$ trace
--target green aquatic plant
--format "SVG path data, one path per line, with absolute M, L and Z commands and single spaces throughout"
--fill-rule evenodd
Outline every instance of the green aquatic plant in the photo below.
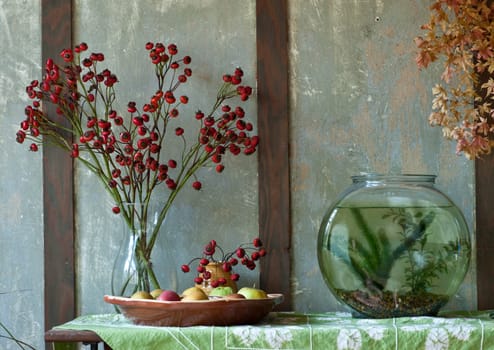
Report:
M 405 269 L 405 276 L 408 286 L 413 293 L 424 293 L 435 285 L 433 282 L 439 280 L 441 274 L 445 274 L 448 273 L 448 269 L 458 245 L 453 242 L 449 242 L 449 244 L 439 251 L 432 252 L 423 250 L 423 245 L 418 249 L 411 249 L 407 254 L 407 261 L 408 265 Z
M 359 208 L 351 208 L 351 214 L 361 234 L 360 240 L 352 239 L 348 242 L 348 250 L 338 244 L 330 246 L 332 254 L 347 264 L 362 283 L 371 292 L 380 294 L 385 290 L 393 269 L 400 260 L 405 266 L 404 270 L 406 283 L 404 288 L 414 293 L 425 293 L 443 273 L 448 272 L 448 264 L 457 246 L 454 242 L 450 242 L 443 250 L 434 252 L 424 249 L 427 243 L 429 234 L 428 230 L 437 215 L 432 211 L 427 212 L 410 210 L 403 208 L 390 208 L 389 212 L 382 215 L 381 219 L 395 226 L 383 225 L 376 230 L 368 224 Z M 398 245 L 394 244 L 389 234 L 385 231 L 384 226 L 401 228 L 395 233 L 401 237 Z

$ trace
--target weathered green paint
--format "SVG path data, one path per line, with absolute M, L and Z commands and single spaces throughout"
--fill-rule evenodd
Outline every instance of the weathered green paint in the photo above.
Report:
M 316 236 L 322 218 L 331 201 L 350 183 L 350 176 L 363 171 L 433 173 L 438 175 L 438 185 L 460 206 L 473 231 L 474 200 L 473 164 L 454 154 L 454 146 L 441 138 L 441 130 L 430 128 L 427 123 L 431 99 L 430 88 L 440 73 L 434 69 L 419 73 L 415 65 L 413 38 L 428 17 L 429 0 L 290 0 L 291 126 L 291 154 L 293 253 L 294 270 L 292 276 L 295 309 L 302 311 L 326 311 L 340 308 L 323 283 L 316 260 Z M 107 65 L 119 76 L 122 107 L 128 100 L 145 101 L 154 90 L 152 68 L 146 63 L 144 45 L 148 41 L 176 42 L 181 50 L 192 56 L 194 75 L 189 86 L 190 110 L 205 108 L 215 96 L 216 84 L 225 71 L 242 65 L 250 85 L 255 83 L 255 1 L 234 0 L 178 1 L 174 0 L 120 1 L 76 0 L 75 5 L 75 42 L 86 41 L 92 50 L 105 52 Z M 4 152 L 0 154 L 2 226 L 0 230 L 0 318 L 19 337 L 42 347 L 43 318 L 42 295 L 42 204 L 40 158 L 26 153 L 25 147 L 14 145 L 15 133 L 25 105 L 24 86 L 40 75 L 39 3 L 33 0 L 12 2 L 0 0 L 1 49 L 3 62 L 0 72 L 0 144 Z M 164 280 L 180 289 L 191 284 L 190 276 L 176 272 L 179 265 L 200 252 L 205 241 L 214 238 L 228 248 L 257 234 L 257 177 L 254 157 L 249 164 L 236 157 L 221 176 L 205 170 L 202 193 L 187 191 L 182 193 L 171 213 L 162 244 L 169 251 L 170 262 L 160 257 L 155 264 L 166 266 Z M 84 168 L 78 168 L 76 181 L 78 305 L 81 313 L 112 311 L 101 299 L 109 290 L 109 277 L 122 233 L 119 218 L 110 214 L 111 202 Z M 472 271 L 449 308 L 473 309 L 476 305 L 475 277 Z M 247 275 L 242 283 L 257 283 L 257 274 Z M 257 108 L 253 99 L 247 112 L 253 116 Z
M 472 230 L 474 204 L 473 163 L 454 155 L 454 145 L 442 140 L 441 129 L 428 127 L 427 119 L 431 105 L 431 86 L 439 76 L 439 71 L 418 72 L 414 61 L 415 51 L 413 39 L 419 32 L 419 26 L 428 19 L 429 0 L 399 1 L 369 0 L 313 0 L 311 1 L 290 1 L 291 64 L 292 70 L 291 159 L 293 243 L 293 290 L 296 310 L 331 310 L 339 307 L 324 285 L 315 257 L 316 237 L 322 217 L 335 197 L 351 183 L 350 176 L 363 172 L 380 172 L 429 173 L 438 175 L 437 183 L 463 211 Z M 476 307 L 475 277 L 472 271 L 450 307 L 471 309 Z
M 0 221 L 0 322 L 18 338 L 38 348 L 42 348 L 44 327 L 43 288 L 43 226 L 41 154 L 28 154 L 28 145 L 17 145 L 15 135 L 24 116 L 24 106 L 29 103 L 24 87 L 40 74 L 40 59 L 41 55 L 40 40 L 40 1 L 28 0 L 16 2 L 0 0 L 0 50 L 1 54 L 0 79 Z M 0 349 L 20 349 L 15 343 L 0 337 Z M 5 335 L 4 330 L 0 328 L 0 335 Z

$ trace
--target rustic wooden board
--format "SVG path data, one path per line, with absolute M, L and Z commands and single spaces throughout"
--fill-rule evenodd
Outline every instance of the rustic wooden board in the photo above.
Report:
M 288 30 L 287 5 L 286 0 L 258 0 L 256 4 L 257 20 L 258 90 L 258 130 L 260 137 L 259 158 L 259 225 L 263 240 L 270 250 L 270 254 L 262 261 L 260 282 L 263 289 L 270 291 L 276 291 L 285 295 L 285 301 L 279 308 L 288 311 L 291 307 L 290 282 L 290 242 L 291 238 L 290 217 L 289 139 L 288 82 Z
M 49 329 L 56 325 L 73 319 L 76 315 L 75 296 L 74 235 L 73 180 L 73 174 L 72 159 L 64 152 L 58 148 L 43 144 L 43 185 L 44 229 L 45 289 L 45 330 Z M 72 19 L 72 1 L 58 0 L 43 0 L 41 4 L 42 22 L 42 70 L 48 57 L 57 58 L 62 47 L 71 47 Z M 51 115 L 54 115 L 54 109 L 48 109 L 44 110 Z
M 494 253 L 494 218 L 492 208 L 494 197 L 494 187 L 491 185 L 494 177 L 494 155 L 491 154 L 484 159 L 476 161 L 476 215 L 477 271 L 478 309 L 490 309 L 494 308 Z

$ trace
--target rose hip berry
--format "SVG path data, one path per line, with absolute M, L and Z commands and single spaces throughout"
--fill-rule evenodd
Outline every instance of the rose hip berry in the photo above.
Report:
M 250 244 L 242 244 L 234 250 L 230 252 L 226 252 L 213 240 L 209 241 L 204 247 L 202 257 L 194 258 L 187 264 L 182 265 L 181 270 L 187 273 L 190 269 L 189 267 L 193 262 L 198 261 L 196 270 L 199 275 L 194 280 L 198 279 L 212 287 L 226 284 L 226 279 L 222 278 L 214 279 L 211 273 L 207 266 L 213 263 L 218 265 L 225 272 L 230 273 L 230 279 L 234 281 L 239 280 L 240 276 L 238 273 L 233 271 L 234 267 L 238 265 L 240 258 L 242 263 L 247 269 L 252 270 L 257 266 L 255 262 L 266 255 L 266 252 L 262 245 L 260 238 L 254 238 Z M 220 258 L 216 257 L 216 252 L 220 252 Z

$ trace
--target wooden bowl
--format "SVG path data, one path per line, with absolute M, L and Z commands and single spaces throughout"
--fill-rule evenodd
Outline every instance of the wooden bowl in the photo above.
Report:
M 178 326 L 182 327 L 199 325 L 212 326 L 222 326 L 246 324 L 255 324 L 262 320 L 268 313 L 272 311 L 275 305 L 280 304 L 283 300 L 283 294 L 268 294 L 268 298 L 262 299 L 239 299 L 217 298 L 207 300 L 189 301 L 165 301 L 141 299 L 134 299 L 123 297 L 104 295 L 104 301 L 111 304 L 117 305 L 125 317 L 132 321 L 134 324 L 154 326 Z

